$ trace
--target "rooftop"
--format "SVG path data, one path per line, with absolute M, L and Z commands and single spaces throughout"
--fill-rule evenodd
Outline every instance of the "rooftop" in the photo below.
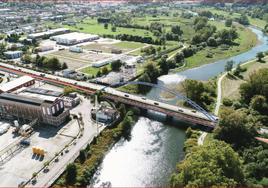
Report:
M 0 99 L 9 100 L 14 102 L 18 102 L 32 105 L 40 106 L 44 101 L 39 99 L 26 97 L 17 95 L 15 94 L 7 93 L 4 93 L 0 94 Z
M 94 37 L 98 37 L 98 35 L 87 34 L 85 33 L 74 32 L 70 33 L 59 35 L 53 37 L 56 41 L 56 39 L 60 39 L 75 40 L 82 40 Z
M 12 81 L 6 83 L 0 86 L 0 91 L 5 92 L 7 92 L 28 82 L 33 80 L 35 79 L 29 76 L 23 76 L 21 77 L 16 79 Z

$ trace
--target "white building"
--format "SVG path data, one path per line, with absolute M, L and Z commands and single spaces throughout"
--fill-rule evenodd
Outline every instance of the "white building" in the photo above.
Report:
M 65 28 L 56 28 L 58 29 L 54 29 L 43 32 L 30 34 L 29 33 L 28 38 L 33 39 L 43 38 L 47 36 L 48 37 L 55 35 L 57 35 L 65 33 L 70 32 L 70 30 Z
M 73 46 L 69 48 L 70 53 L 71 52 L 82 53 L 83 51 L 83 49 L 79 47 Z
M 7 57 L 5 58 L 12 59 L 20 58 L 22 55 L 23 54 L 22 51 L 6 51 L 8 52 L 4 52 L 4 55 Z
M 93 41 L 99 39 L 99 36 L 97 35 L 86 34 L 84 33 L 72 32 L 74 33 L 71 33 L 60 35 L 55 36 L 51 37 L 51 39 L 56 41 L 58 45 L 59 44 L 68 45 L 72 45 L 80 43 Z

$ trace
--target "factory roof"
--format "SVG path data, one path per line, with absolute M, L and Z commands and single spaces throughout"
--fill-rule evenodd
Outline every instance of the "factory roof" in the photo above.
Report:
M 29 34 L 29 37 L 33 38 L 40 37 L 46 35 L 51 35 L 58 32 L 62 32 L 69 31 L 69 29 L 65 28 L 56 28 L 58 29 L 53 29 L 43 32 L 37 33 Z
M 18 53 L 22 53 L 22 51 L 6 51 L 8 52 L 4 52 L 4 54 L 9 55 L 17 54 Z
M 54 91 L 45 89 L 37 88 L 26 88 L 25 91 L 30 93 L 34 93 L 48 96 L 59 97 L 63 94 L 62 92 Z
M 29 76 L 23 76 L 21 77 L 6 83 L 0 86 L 0 91 L 5 92 L 7 92 L 24 84 L 33 80 L 35 79 Z
M 39 99 L 26 97 L 17 95 L 15 94 L 7 93 L 3 93 L 1 94 L 0 95 L 0 99 L 9 100 L 15 102 L 25 103 L 27 104 L 39 106 L 45 101 Z
M 73 32 L 71 33 L 70 33 L 59 35 L 52 37 L 56 40 L 59 39 L 74 40 L 82 40 L 95 37 L 98 37 L 98 35 L 87 34 L 85 33 Z

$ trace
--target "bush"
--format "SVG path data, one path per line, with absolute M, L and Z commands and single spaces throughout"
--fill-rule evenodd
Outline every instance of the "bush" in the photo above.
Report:
M 227 98 L 224 98 L 223 100 L 223 104 L 224 106 L 228 106 L 229 107 L 233 105 L 233 101 Z

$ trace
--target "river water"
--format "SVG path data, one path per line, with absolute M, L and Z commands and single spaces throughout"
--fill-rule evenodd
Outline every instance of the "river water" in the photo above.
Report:
M 176 167 L 176 163 L 182 159 L 184 154 L 183 149 L 183 145 L 185 138 L 185 130 L 186 124 L 178 121 L 173 122 L 173 125 L 163 123 L 164 116 L 160 114 L 152 112 L 149 112 L 147 117 L 140 117 L 133 129 L 131 133 L 131 138 L 129 141 L 122 139 L 117 143 L 115 145 L 105 157 L 97 172 L 91 185 L 98 186 L 106 185 L 117 187 L 158 186 L 167 186 L 170 176 Z M 223 60 L 218 61 L 212 64 L 209 64 L 175 74 L 161 77 L 158 84 L 166 85 L 167 84 L 179 82 L 184 79 L 187 78 L 199 80 L 207 80 L 223 72 L 225 65 L 228 60 L 234 60 L 236 64 L 250 60 L 256 57 L 256 53 L 268 50 L 268 37 L 259 30 L 254 28 L 250 28 L 257 36 L 260 42 L 257 46 L 242 54 Z M 148 98 L 159 99 L 160 90 L 153 88 L 147 95 Z M 165 101 L 171 103 L 175 100 Z

